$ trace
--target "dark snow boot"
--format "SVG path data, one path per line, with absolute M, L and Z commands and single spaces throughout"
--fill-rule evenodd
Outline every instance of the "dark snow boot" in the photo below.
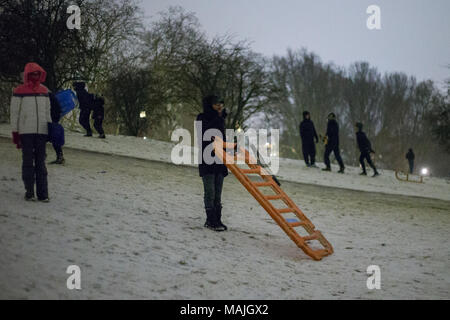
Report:
M 100 134 L 98 138 L 103 139 L 105 139 L 106 138 L 105 134 Z
M 367 173 L 364 171 L 359 174 L 362 175 L 367 176 Z
M 206 208 L 205 211 L 206 211 L 206 215 L 207 217 L 205 222 L 204 227 L 208 228 L 212 229 L 211 228 L 215 226 L 215 213 L 213 208 Z
M 341 167 L 339 171 L 337 172 L 343 174 L 345 169 L 344 167 Z
M 217 221 L 217 223 L 219 227 L 223 228 L 223 231 L 225 231 L 227 230 L 227 226 L 222 223 L 221 218 L 222 207 L 221 205 L 217 205 L 215 206 L 215 210 Z
M 218 224 L 217 217 L 216 213 L 214 208 L 208 208 L 204 210 L 206 210 L 207 218 L 206 223 L 205 221 L 204 227 L 205 227 L 214 231 L 224 231 L 224 228 Z
M 323 168 L 322 171 L 327 171 L 331 172 L 331 167 L 325 167 L 327 168 Z
M 92 137 L 92 132 L 88 132 L 83 136 L 88 137 Z
M 34 193 L 32 193 L 26 192 L 24 198 L 27 201 L 36 201 L 36 199 L 34 195 Z
M 65 162 L 65 160 L 62 153 L 60 154 L 58 154 L 56 160 L 49 163 L 52 164 L 62 164 L 62 166 Z
M 379 176 L 379 174 L 376 170 L 372 176 L 373 177 Z

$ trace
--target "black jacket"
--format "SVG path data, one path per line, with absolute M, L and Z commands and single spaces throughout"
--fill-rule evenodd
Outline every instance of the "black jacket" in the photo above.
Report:
M 212 139 L 209 141 L 203 141 L 203 136 L 205 132 L 209 129 L 218 129 L 222 134 L 223 141 L 226 141 L 225 129 L 225 125 L 224 121 L 227 115 L 224 109 L 221 117 L 213 108 L 212 110 L 212 105 L 206 104 L 204 102 L 203 108 L 204 112 L 199 114 L 196 120 L 201 122 L 202 128 L 201 136 L 198 132 L 199 137 L 202 141 L 201 155 L 201 162 L 199 165 L 199 175 L 202 176 L 210 174 L 222 173 L 223 177 L 228 175 L 228 171 L 227 167 L 223 164 L 216 163 L 210 164 L 206 164 L 203 158 L 203 153 L 205 149 L 208 145 L 212 143 Z M 210 153 L 214 156 L 214 150 Z
M 312 144 L 314 143 L 314 139 L 318 140 L 318 136 L 315 129 L 313 121 L 309 119 L 304 119 L 300 124 L 299 128 L 302 141 L 303 144 Z
M 361 153 L 367 153 L 374 152 L 372 148 L 370 140 L 367 138 L 366 134 L 362 131 L 357 131 L 356 134 L 358 147 Z
M 410 150 L 406 155 L 406 159 L 410 160 L 408 161 L 413 161 L 415 158 L 415 156 L 412 150 Z
M 50 111 L 52 122 L 57 123 L 58 123 L 61 117 L 61 108 L 54 94 L 53 93 L 49 93 L 50 105 Z
M 88 93 L 86 89 L 76 88 L 75 89 L 79 103 L 80 110 L 81 109 L 91 110 L 93 109 L 94 99 L 94 95 L 90 93 Z
M 328 121 L 326 135 L 328 138 L 327 146 L 333 148 L 339 146 L 339 127 L 337 121 L 333 119 L 332 119 Z

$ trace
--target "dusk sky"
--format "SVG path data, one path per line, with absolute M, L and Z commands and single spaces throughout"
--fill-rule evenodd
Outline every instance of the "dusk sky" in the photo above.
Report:
M 420 80 L 432 79 L 443 89 L 445 79 L 450 78 L 450 71 L 447 67 L 450 63 L 450 1 L 446 0 L 316 0 L 226 0 L 142 0 L 146 16 L 152 19 L 156 18 L 158 13 L 172 6 L 178 5 L 195 14 L 209 36 L 231 34 L 238 39 L 249 39 L 254 50 L 267 56 L 286 54 L 287 48 L 298 49 L 304 47 L 320 56 L 324 62 L 332 62 L 340 66 L 346 66 L 356 61 L 367 61 L 382 72 L 400 71 L 415 76 Z M 369 30 L 366 25 L 366 21 L 369 16 L 365 11 L 369 5 L 378 5 L 381 10 L 381 30 Z

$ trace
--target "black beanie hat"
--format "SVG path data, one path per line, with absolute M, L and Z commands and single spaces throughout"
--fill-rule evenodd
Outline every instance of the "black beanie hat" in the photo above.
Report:
M 329 112 L 328 119 L 335 119 L 336 117 L 336 116 L 332 111 L 330 114 Z
M 363 126 L 364 125 L 360 122 L 358 122 L 354 125 L 360 130 L 362 130 Z
M 308 111 L 304 111 L 303 114 L 303 118 L 306 118 L 306 115 L 310 115 L 310 112 Z
M 85 82 L 74 82 L 73 85 L 75 89 L 76 90 L 80 90 L 85 89 Z

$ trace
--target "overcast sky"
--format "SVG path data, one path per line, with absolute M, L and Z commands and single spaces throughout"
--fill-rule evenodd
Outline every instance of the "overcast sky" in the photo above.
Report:
M 401 71 L 416 76 L 419 80 L 432 79 L 442 87 L 445 79 L 450 78 L 450 71 L 447 67 L 450 63 L 450 0 L 277 0 L 143 0 L 145 15 L 151 19 L 157 18 L 157 13 L 173 5 L 178 5 L 195 14 L 209 36 L 220 35 L 227 33 L 235 35 L 239 39 L 250 39 L 254 50 L 267 56 L 284 54 L 288 48 L 295 49 L 305 47 L 319 55 L 326 62 L 333 62 L 338 65 L 347 66 L 355 61 L 367 61 L 383 72 Z M 366 12 L 367 7 L 373 4 L 381 8 L 381 30 L 369 30 L 366 25 L 366 21 L 369 16 Z

